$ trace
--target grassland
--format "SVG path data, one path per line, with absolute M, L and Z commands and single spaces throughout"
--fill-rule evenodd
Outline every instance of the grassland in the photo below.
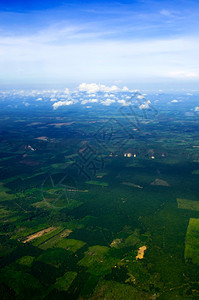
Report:
M 60 199 L 58 200 L 55 198 L 56 199 L 46 198 L 45 199 L 39 202 L 34 203 L 33 206 L 37 208 L 46 208 L 53 209 L 51 208 L 59 209 L 66 208 L 70 210 L 71 210 L 78 207 L 82 205 L 82 202 L 74 199 Z
M 55 247 L 67 249 L 69 251 L 70 251 L 74 253 L 85 245 L 86 243 L 82 241 L 73 239 L 60 239 L 55 245 Z
M 4 187 L 2 183 L 0 185 L 0 202 L 3 201 L 7 201 L 15 199 L 16 196 L 13 194 L 9 193 L 10 191 L 8 188 Z
M 41 254 L 37 259 L 38 262 L 42 262 L 43 263 L 48 264 L 56 268 L 58 268 L 62 266 L 67 261 L 69 253 L 64 249 L 58 248 L 54 248 L 56 249 L 48 249 Z
M 178 208 L 183 209 L 190 210 L 199 211 L 199 201 L 195 201 L 186 199 L 183 199 L 177 198 Z
M 120 249 L 125 248 L 131 247 L 131 248 L 140 243 L 140 235 L 138 230 L 136 230 L 133 232 L 134 233 L 130 235 L 124 239 L 119 239 L 119 238 L 112 241 L 112 243 L 110 245 L 111 247 Z
M 130 285 L 126 284 L 122 284 L 118 282 L 114 281 L 100 281 L 94 292 L 94 294 L 91 300 L 95 300 L 104 299 L 108 300 L 117 299 L 117 300 L 132 299 L 140 300 L 147 299 L 154 299 L 150 297 L 151 295 L 144 292 L 140 292 L 134 287 Z
M 64 276 L 57 278 L 55 285 L 54 283 L 54 288 L 61 291 L 67 291 L 69 288 L 74 279 L 76 278 L 77 274 L 76 272 L 66 272 L 64 275 Z
M 35 233 L 27 237 L 26 238 L 23 242 L 24 243 L 30 242 L 31 241 L 35 239 L 44 235 L 45 234 L 50 232 L 55 229 L 54 227 L 51 227 L 47 228 L 41 231 Z
M 64 230 L 62 227 L 58 227 L 51 230 L 51 231 L 44 234 L 45 235 L 40 236 L 35 239 L 31 241 L 31 244 L 35 246 L 39 246 L 39 245 L 44 243 L 48 240 L 49 240 L 60 233 Z
M 77 263 L 81 266 L 88 268 L 88 272 L 96 276 L 108 274 L 117 262 L 118 260 L 119 259 L 109 256 L 108 253 L 110 248 L 103 246 L 96 245 L 96 246 L 89 247 L 88 251 L 86 251 L 84 257 Z
M 32 265 L 35 258 L 31 256 L 23 256 L 23 257 L 17 260 L 16 262 L 22 265 L 26 266 L 31 267 L 31 265 Z
M 192 173 L 194 175 L 199 175 L 199 170 L 193 170 Z
M 54 247 L 66 248 L 67 246 L 65 245 L 67 240 L 66 238 L 69 236 L 72 231 L 72 230 L 61 228 L 63 227 L 58 227 L 51 232 L 46 234 L 43 236 L 38 238 L 34 241 L 32 243 L 33 245 L 38 247 L 41 249 L 45 250 L 49 248 L 56 248 Z
M 102 182 L 93 180 L 89 180 L 91 181 L 86 181 L 87 184 L 95 185 L 102 186 L 106 186 L 110 185 L 106 182 Z
M 185 246 L 185 260 L 193 263 L 199 265 L 199 219 L 191 218 L 190 218 L 188 227 L 186 235 Z

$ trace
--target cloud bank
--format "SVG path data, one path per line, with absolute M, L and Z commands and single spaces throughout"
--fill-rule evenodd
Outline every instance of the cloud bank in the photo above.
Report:
M 73 91 L 69 91 L 67 88 L 67 95 L 64 96 L 68 99 L 63 99 L 64 94 L 56 94 L 56 98 L 51 98 L 50 101 L 54 102 L 52 106 L 54 110 L 60 107 L 76 104 L 87 105 L 85 104 L 96 105 L 100 105 L 109 106 L 113 104 L 117 105 L 118 104 L 123 106 L 127 106 L 132 104 L 136 104 L 139 109 L 146 109 L 150 108 L 151 102 L 145 98 L 145 96 L 141 94 L 138 90 L 131 90 L 127 87 L 120 87 L 113 85 L 108 86 L 103 84 L 91 83 L 82 83 Z M 61 100 L 56 101 L 59 97 Z

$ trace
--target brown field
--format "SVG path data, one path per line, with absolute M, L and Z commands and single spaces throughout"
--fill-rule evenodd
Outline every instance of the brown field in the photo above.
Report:
M 32 240 L 37 238 L 40 237 L 46 233 L 47 233 L 55 229 L 55 227 L 50 227 L 48 228 L 47 228 L 31 235 L 26 238 L 23 242 L 24 243 L 26 243 L 32 241 Z

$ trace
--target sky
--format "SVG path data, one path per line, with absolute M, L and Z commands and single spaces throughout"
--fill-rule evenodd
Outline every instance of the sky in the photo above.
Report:
M 188 87 L 197 89 L 199 80 L 199 0 L 182 1 L 139 0 L 135 1 L 59 1 L 26 1 L 18 1 L 0 0 L 0 86 L 6 84 L 12 85 L 41 84 L 55 85 L 59 84 L 68 85 L 79 84 L 83 82 L 92 83 L 97 83 L 130 85 L 130 88 L 157 84 L 161 86 L 176 87 Z

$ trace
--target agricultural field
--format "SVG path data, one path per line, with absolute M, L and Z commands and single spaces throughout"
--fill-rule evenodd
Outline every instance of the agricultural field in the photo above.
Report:
M 199 211 L 199 201 L 195 201 L 184 199 L 179 199 L 178 197 L 177 201 L 178 205 L 178 208 L 183 209 L 192 210 Z
M 192 218 L 189 220 L 189 224 L 187 229 L 185 245 L 185 260 L 190 261 L 195 264 L 199 265 L 199 219 L 196 219 Z

